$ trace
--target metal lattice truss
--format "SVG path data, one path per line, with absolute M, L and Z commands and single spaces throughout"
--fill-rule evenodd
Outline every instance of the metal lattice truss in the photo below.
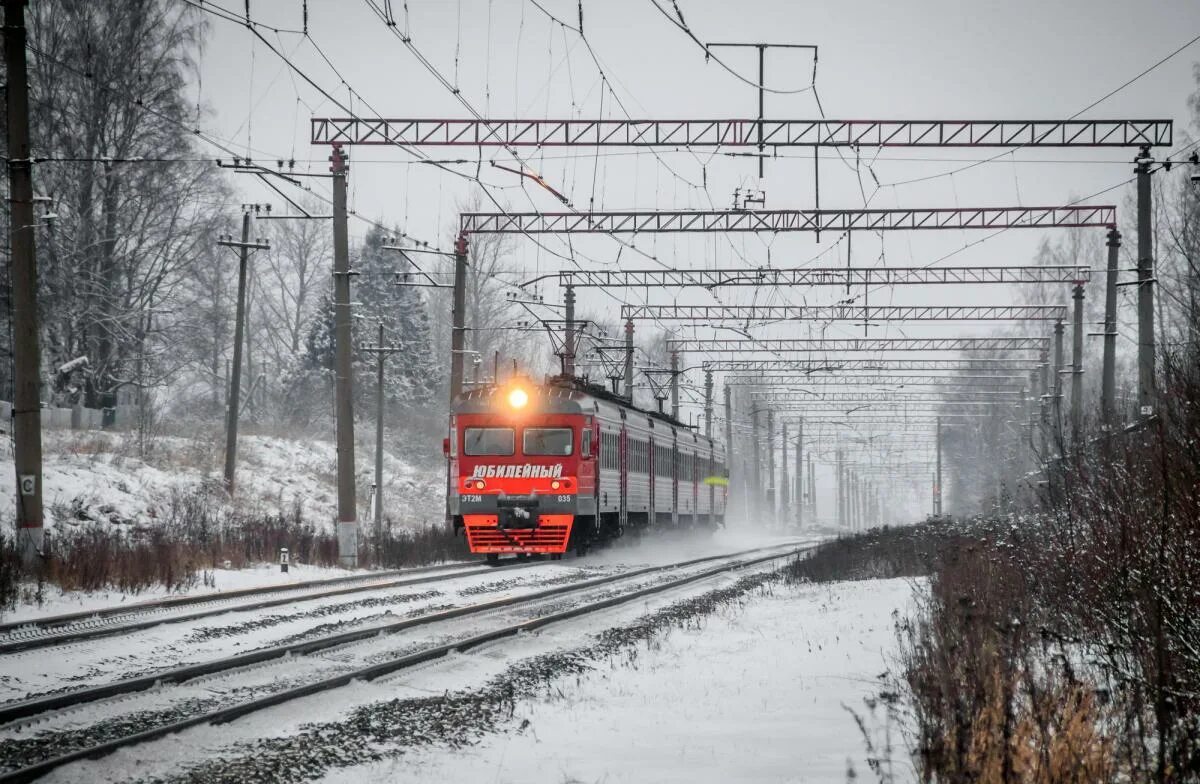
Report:
M 830 415 L 841 413 L 852 415 L 859 412 L 878 416 L 894 416 L 898 418 L 908 415 L 949 417 L 975 413 L 981 418 L 991 417 L 994 413 L 978 413 L 979 407 L 992 408 L 1013 402 L 1007 399 L 950 401 L 931 398 L 926 400 L 919 399 L 897 402 L 851 400 L 844 402 L 812 400 L 787 400 L 759 401 L 759 410 L 764 412 L 769 408 L 777 414 L 781 412 L 812 413 Z
M 697 232 L 766 232 L 892 230 L 1111 227 L 1116 225 L 1116 207 L 1102 206 L 946 208 L 903 209 L 742 211 L 738 210 L 681 210 L 649 211 L 465 213 L 460 215 L 460 232 L 464 234 L 682 233 Z
M 1022 387 L 1029 379 L 1025 376 L 1001 375 L 967 376 L 874 375 L 854 376 L 839 375 L 802 377 L 795 374 L 774 374 L 770 375 L 733 375 L 724 379 L 724 383 L 729 386 L 778 386 L 782 385 L 827 386 L 931 387 L 938 389 L 950 387 L 974 388 L 985 387 Z
M 786 414 L 776 417 L 776 423 L 787 422 L 789 425 L 803 423 L 805 435 L 826 428 L 842 429 L 871 428 L 878 427 L 886 430 L 883 432 L 872 432 L 868 434 L 872 437 L 880 437 L 889 432 L 904 434 L 915 432 L 923 432 L 936 428 L 938 418 L 936 414 L 912 414 L 897 419 L 889 418 L 880 418 L 877 414 L 865 409 L 860 417 L 848 416 L 832 416 L 818 412 L 812 416 Z
M 994 402 L 998 400 L 1022 399 L 1021 391 L 1004 389 L 972 390 L 958 392 L 947 390 L 923 390 L 910 392 L 889 390 L 883 391 L 866 389 L 834 392 L 814 392 L 801 389 L 751 391 L 751 399 L 763 404 L 796 402 L 801 403 L 812 402 L 841 404 L 846 403 L 895 403 L 918 402 L 950 403 L 969 402 Z
M 834 267 L 785 269 L 767 268 L 692 270 L 642 269 L 634 270 L 563 270 L 559 276 L 560 285 L 584 288 L 657 287 L 701 287 L 709 289 L 736 286 L 895 285 L 962 284 L 1082 283 L 1090 281 L 1090 268 L 1082 266 L 989 266 L 985 267 L 898 268 L 874 267 L 838 268 Z
M 829 351 L 846 352 L 891 351 L 1015 351 L 1028 350 L 1045 351 L 1049 347 L 1050 337 L 980 337 L 976 338 L 868 338 L 826 339 L 822 338 L 766 339 L 667 339 L 668 350 L 683 352 L 773 353 L 805 353 Z
M 569 146 L 614 147 L 799 147 L 1131 147 L 1172 145 L 1172 120 L 976 120 L 972 121 L 902 120 L 781 120 L 729 119 L 669 120 L 574 119 L 570 120 L 324 118 L 311 118 L 312 144 L 503 147 L 546 147 Z
M 1020 321 L 1024 320 L 1061 321 L 1067 317 L 1067 307 L 1062 305 L 952 306 L 875 306 L 842 304 L 821 306 L 787 305 L 622 305 L 621 320 L 686 321 L 706 322 L 731 321 L 735 322 L 808 320 L 821 321 L 847 320 L 873 322 L 908 321 Z
M 806 374 L 857 372 L 998 372 L 1031 371 L 1041 368 L 1044 363 L 1035 359 L 894 359 L 853 358 L 824 361 L 818 360 L 748 360 L 733 358 L 726 360 L 712 360 L 702 363 L 703 370 L 752 373 L 787 371 Z

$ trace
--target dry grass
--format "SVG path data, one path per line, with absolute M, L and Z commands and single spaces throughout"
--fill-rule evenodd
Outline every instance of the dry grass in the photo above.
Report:
M 1200 782 L 1200 591 L 1195 590 L 1200 561 L 1200 466 L 1195 447 L 1200 441 L 1200 383 L 1179 381 L 1166 394 L 1161 419 L 1142 432 L 1090 444 L 1065 465 L 1052 466 L 1047 494 L 1040 507 L 1013 518 L 965 528 L 947 538 L 918 613 L 900 626 L 902 690 L 912 710 L 918 767 L 925 781 L 1039 784 L 1110 782 Z
M 0 610 L 13 607 L 17 601 L 40 601 L 47 586 L 67 591 L 117 590 L 133 594 L 158 585 L 172 592 L 184 590 L 207 578 L 206 572 L 228 564 L 234 569 L 277 560 L 280 549 L 286 546 L 294 563 L 336 567 L 338 560 L 336 534 L 305 520 L 297 507 L 288 513 L 228 511 L 215 504 L 211 495 L 199 491 L 174 494 L 161 510 L 160 523 L 152 527 L 128 528 L 96 524 L 49 535 L 46 557 L 34 567 L 26 567 L 17 556 L 13 536 L 0 533 Z M 360 538 L 359 565 L 368 568 L 398 568 L 466 558 L 466 542 L 443 525 L 417 530 L 400 529 L 387 520 L 381 533 L 365 530 Z

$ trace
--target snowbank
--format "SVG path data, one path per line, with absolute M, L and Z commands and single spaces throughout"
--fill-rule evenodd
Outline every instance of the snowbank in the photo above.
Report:
M 250 434 L 239 439 L 236 499 L 231 501 L 220 491 L 223 466 L 223 441 L 216 437 L 156 437 L 146 459 L 137 458 L 136 434 L 61 431 L 44 431 L 44 494 L 47 527 L 101 523 L 117 526 L 154 525 L 172 494 L 207 489 L 229 506 L 264 512 L 290 512 L 297 504 L 308 522 L 331 525 L 336 513 L 336 448 L 331 442 L 314 439 L 295 440 Z M 414 527 L 441 520 L 443 511 L 442 466 L 414 466 L 386 451 L 384 456 L 385 514 L 400 524 Z M 0 454 L 0 519 L 10 518 L 15 504 L 15 473 L 10 450 Z M 357 463 L 358 495 L 361 519 L 367 519 L 373 473 L 373 444 L 368 451 L 360 445 Z

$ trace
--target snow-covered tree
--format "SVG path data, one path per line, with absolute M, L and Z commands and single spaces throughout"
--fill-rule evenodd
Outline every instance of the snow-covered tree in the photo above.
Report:
M 359 405 L 374 398 L 376 356 L 362 349 L 377 344 L 380 321 L 384 328 L 384 345 L 400 348 L 387 358 L 385 373 L 385 393 L 387 402 L 408 407 L 421 406 L 432 402 L 441 372 L 432 355 L 429 314 L 421 289 L 397 284 L 397 273 L 404 271 L 405 262 L 397 252 L 384 248 L 388 237 L 382 228 L 373 227 L 356 253 L 352 265 L 355 275 L 352 283 L 355 390 Z M 305 356 L 302 371 L 309 384 L 321 377 L 328 379 L 333 367 L 335 314 L 332 298 L 326 295 L 305 339 Z

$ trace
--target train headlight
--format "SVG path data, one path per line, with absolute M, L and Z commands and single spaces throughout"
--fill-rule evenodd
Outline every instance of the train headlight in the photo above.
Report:
M 552 490 L 556 490 L 560 489 L 560 482 L 556 480 L 555 480 L 551 482 L 551 488 Z
M 515 387 L 508 392 L 507 401 L 511 408 L 516 409 L 522 409 L 527 405 L 529 398 L 528 394 L 523 388 Z

